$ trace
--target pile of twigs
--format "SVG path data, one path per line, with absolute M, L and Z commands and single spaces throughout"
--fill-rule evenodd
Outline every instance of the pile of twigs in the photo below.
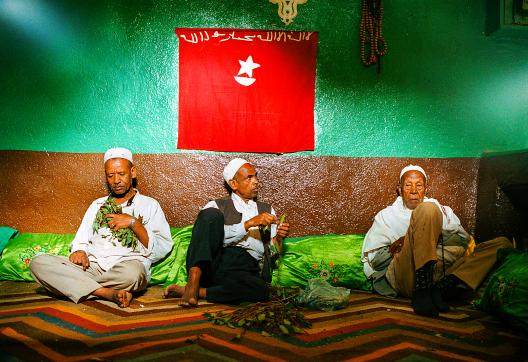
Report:
M 243 331 L 234 338 L 239 338 L 247 330 L 256 330 L 266 337 L 275 334 L 289 335 L 296 333 L 303 333 L 305 328 L 309 328 L 312 324 L 305 317 L 303 313 L 294 303 L 295 299 L 300 292 L 300 288 L 271 287 L 271 301 L 248 304 L 241 307 L 230 313 L 226 313 L 222 311 L 215 313 L 205 313 L 204 316 L 217 325 L 224 325 L 231 328 L 241 328 Z

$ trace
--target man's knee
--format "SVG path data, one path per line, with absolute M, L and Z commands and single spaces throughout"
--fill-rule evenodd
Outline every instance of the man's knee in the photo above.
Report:
M 123 277 L 122 284 L 129 287 L 124 288 L 126 289 L 133 292 L 134 291 L 139 291 L 144 289 L 147 288 L 148 284 L 147 278 L 145 273 L 139 273 L 141 274 L 131 275 L 127 275 Z
M 512 243 L 508 238 L 504 237 L 499 237 L 492 239 L 485 242 L 485 244 L 489 244 L 489 245 L 494 247 L 498 249 L 503 248 L 513 248 L 513 244 Z
M 443 218 L 442 213 L 437 205 L 433 203 L 429 202 L 422 202 L 412 211 L 411 222 L 414 226 L 421 225 L 429 225 L 434 228 L 441 228 Z
M 441 217 L 441 212 L 439 208 L 435 203 L 429 202 L 422 202 L 413 210 L 413 214 L 417 214 L 417 215 L 433 217 L 437 216 Z
M 200 211 L 197 218 L 197 221 L 200 221 L 209 223 L 216 222 L 224 223 L 224 218 L 223 214 L 220 210 L 210 207 L 212 208 L 207 208 Z
M 141 261 L 135 260 L 128 260 L 117 264 L 111 269 L 111 273 L 117 273 L 111 275 L 111 276 L 107 274 L 107 278 L 110 280 L 118 281 L 117 284 L 126 289 L 135 290 L 139 290 L 144 289 L 147 285 L 147 277 L 145 267 Z
M 57 261 L 56 262 L 56 257 L 51 255 L 45 254 L 41 254 L 32 258 L 31 262 L 30 260 L 29 268 L 32 274 L 36 275 L 40 273 L 43 269 L 49 269 L 50 266 L 52 266 L 56 265 Z

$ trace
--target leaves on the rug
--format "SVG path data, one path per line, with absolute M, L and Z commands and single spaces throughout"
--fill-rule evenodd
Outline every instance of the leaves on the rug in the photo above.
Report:
M 270 336 L 274 334 L 288 335 L 298 333 L 303 333 L 305 328 L 309 328 L 312 324 L 305 317 L 303 312 L 293 303 L 300 291 L 300 288 L 271 287 L 271 299 L 267 302 L 252 303 L 241 307 L 232 312 L 227 312 L 221 311 L 214 313 L 204 313 L 204 316 L 217 325 L 224 325 L 231 328 L 241 328 L 243 331 L 234 338 L 238 340 L 247 329 L 260 331 L 263 336 Z

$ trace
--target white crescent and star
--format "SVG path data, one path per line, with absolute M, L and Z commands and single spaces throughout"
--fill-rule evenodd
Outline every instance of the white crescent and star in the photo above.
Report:
M 235 81 L 244 86 L 248 86 L 253 84 L 257 80 L 252 77 L 253 70 L 260 67 L 260 64 L 254 62 L 252 57 L 250 54 L 246 60 L 247 61 L 239 60 L 240 68 L 239 72 L 238 72 L 237 76 L 234 76 Z M 247 77 L 240 77 L 244 74 L 247 74 Z

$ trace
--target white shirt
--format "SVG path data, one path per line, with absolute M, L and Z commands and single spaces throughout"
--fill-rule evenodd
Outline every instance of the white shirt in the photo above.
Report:
M 233 201 L 235 209 L 242 214 L 242 219 L 240 223 L 231 225 L 224 225 L 224 246 L 235 246 L 240 247 L 248 251 L 251 256 L 258 260 L 262 258 L 264 252 L 264 248 L 258 227 L 252 227 L 246 231 L 244 226 L 244 222 L 258 215 L 257 203 L 255 201 L 251 200 L 246 203 L 242 198 L 234 193 L 232 193 L 231 198 Z M 218 206 L 214 200 L 206 204 L 203 209 L 210 208 L 218 208 Z M 273 224 L 271 226 L 271 239 L 276 236 L 277 225 Z M 276 215 L 273 207 L 271 210 L 271 214 Z
M 363 244 L 362 251 L 362 260 L 364 264 L 364 272 L 367 277 L 370 277 L 374 271 L 369 263 L 373 258 L 378 249 L 391 245 L 392 243 L 405 235 L 409 226 L 412 210 L 407 208 L 404 203 L 402 197 L 398 196 L 395 202 L 391 205 L 382 210 L 375 216 L 373 225 L 366 234 Z M 460 220 L 454 213 L 452 209 L 446 206 L 442 206 L 436 199 L 430 198 L 424 198 L 424 202 L 431 202 L 436 204 L 441 210 L 443 219 L 442 232 L 445 235 L 455 233 L 468 240 L 469 236 L 460 224 Z
M 71 244 L 71 253 L 81 250 L 87 253 L 90 262 L 95 262 L 105 271 L 121 261 L 130 260 L 139 260 L 144 264 L 148 280 L 150 280 L 150 268 L 151 264 L 161 259 L 171 251 L 173 244 L 169 225 L 159 204 L 155 199 L 142 195 L 137 191 L 130 205 L 122 204 L 122 212 L 137 217 L 141 216 L 143 225 L 147 231 L 149 241 L 147 249 L 138 239 L 135 250 L 123 246 L 111 233 L 110 228 L 104 227 L 94 232 L 92 227 L 97 212 L 109 196 L 102 197 L 92 202 L 85 214 L 78 230 Z

